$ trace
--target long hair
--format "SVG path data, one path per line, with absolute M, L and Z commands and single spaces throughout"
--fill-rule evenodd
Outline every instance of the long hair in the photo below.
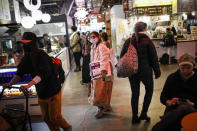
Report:
M 101 35 L 101 39 L 102 37 L 104 41 L 107 41 L 108 40 L 108 36 L 106 32 L 103 32 Z
M 143 22 L 137 22 L 135 25 L 135 30 L 134 28 L 136 40 L 138 43 L 139 39 L 139 32 L 141 32 L 145 29 L 147 28 L 147 24 Z

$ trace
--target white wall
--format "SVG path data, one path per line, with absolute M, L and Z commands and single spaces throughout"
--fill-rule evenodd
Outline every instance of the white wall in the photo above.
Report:
M 112 47 L 114 48 L 118 55 L 120 54 L 122 47 L 122 46 L 124 42 L 124 37 L 128 36 L 128 31 L 127 33 L 128 27 L 127 20 L 125 18 L 125 13 L 123 11 L 123 6 L 121 5 L 116 5 L 111 8 L 110 16 L 111 14 L 111 29 L 112 43 Z

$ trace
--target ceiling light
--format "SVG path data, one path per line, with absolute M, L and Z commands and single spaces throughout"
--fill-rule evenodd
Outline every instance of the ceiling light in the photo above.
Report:
M 185 13 L 182 14 L 184 20 L 188 19 L 187 18 L 187 14 Z
M 32 2 L 32 0 L 31 1 L 30 3 L 30 0 L 23 0 L 24 5 L 27 9 L 31 11 L 38 10 L 40 8 L 41 4 L 41 0 L 37 0 L 37 4 L 35 6 Z
M 28 16 L 26 16 L 21 19 L 21 23 L 24 28 L 28 28 L 29 29 L 33 27 L 35 23 L 35 21 L 32 17 Z
M 85 20 L 87 17 L 88 13 L 85 8 L 78 8 L 76 13 L 74 14 L 75 18 L 76 16 L 78 20 Z
M 192 15 L 195 16 L 195 11 L 194 12 L 193 10 Z
M 36 10 L 32 12 L 32 18 L 36 20 L 36 21 L 40 21 L 42 18 L 42 12 L 40 10 Z
M 42 17 L 42 21 L 46 23 L 50 22 L 51 18 L 52 17 L 48 14 L 43 14 Z

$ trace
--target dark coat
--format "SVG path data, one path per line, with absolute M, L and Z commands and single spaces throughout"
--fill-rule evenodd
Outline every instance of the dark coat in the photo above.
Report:
M 195 108 L 197 108 L 197 69 L 194 69 L 194 73 L 195 72 L 193 76 L 187 80 L 183 80 L 183 79 L 180 74 L 180 70 L 178 70 L 170 75 L 168 77 L 166 81 L 162 92 L 160 98 L 161 103 L 165 105 L 166 105 L 166 101 L 171 99 L 175 97 L 185 99 L 189 99 L 190 101 L 195 103 Z
M 139 39 L 137 44 L 135 35 L 132 36 L 132 43 L 136 49 L 138 54 L 138 74 L 144 74 L 144 75 L 148 73 L 152 72 L 152 68 L 154 70 L 155 76 L 159 77 L 161 75 L 160 68 L 159 66 L 157 53 L 154 45 L 150 39 L 146 34 L 139 34 Z M 131 38 L 127 39 L 123 46 L 120 57 L 122 57 L 127 51 L 129 46 L 130 40 L 130 39 Z
M 36 76 L 40 76 L 42 81 L 35 85 L 38 97 L 42 99 L 46 99 L 56 94 L 61 90 L 61 86 L 57 79 L 52 60 L 44 51 L 40 50 L 30 53 L 25 55 L 22 59 L 20 63 L 17 67 L 17 71 L 16 75 L 23 77 L 24 74 L 30 74 L 33 79 Z

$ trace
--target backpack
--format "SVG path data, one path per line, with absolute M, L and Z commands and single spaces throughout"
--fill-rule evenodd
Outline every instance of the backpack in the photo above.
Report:
M 55 71 L 56 74 L 60 83 L 60 84 L 64 83 L 65 79 L 65 73 L 62 67 L 62 63 L 60 59 L 56 58 L 51 57 L 53 58 L 52 59 Z
M 164 40 L 164 45 L 162 46 L 166 47 L 169 47 L 175 45 L 176 45 L 176 43 L 174 39 L 173 35 L 168 34 L 164 37 L 163 42 Z
M 133 46 L 132 42 L 132 38 L 130 38 L 129 46 L 127 51 L 124 55 L 119 61 L 117 65 L 117 76 L 122 78 L 129 77 L 136 73 L 137 73 L 138 67 L 138 57 L 136 48 Z
M 166 53 L 164 53 L 160 59 L 160 63 L 164 65 L 168 65 L 169 63 L 169 55 Z

